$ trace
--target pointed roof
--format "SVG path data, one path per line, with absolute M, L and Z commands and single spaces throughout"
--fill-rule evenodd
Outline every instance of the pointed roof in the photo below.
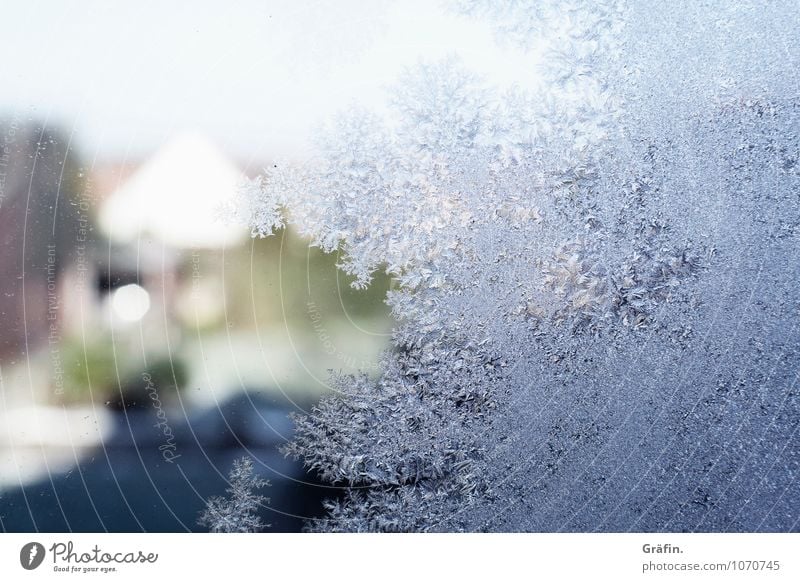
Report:
M 219 248 L 240 242 L 247 234 L 246 228 L 234 224 L 224 216 L 224 208 L 233 198 L 242 175 L 238 168 L 212 143 L 200 134 L 190 133 L 177 136 L 168 142 L 140 167 L 123 186 L 109 196 L 100 211 L 100 224 L 110 238 L 118 243 L 129 243 L 141 238 L 154 238 L 166 245 L 177 248 Z

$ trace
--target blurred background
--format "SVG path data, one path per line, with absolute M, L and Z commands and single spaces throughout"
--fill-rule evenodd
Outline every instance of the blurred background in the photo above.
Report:
M 381 111 L 387 101 L 385 89 L 408 64 L 455 54 L 496 83 L 518 82 L 528 66 L 520 53 L 496 43 L 489 26 L 458 17 L 435 3 L 246 1 L 221 9 L 218 3 L 51 1 L 8 3 L 2 7 L 4 52 L 0 57 L 0 497 L 1 531 L 198 531 L 197 515 L 210 495 L 222 494 L 233 459 L 250 455 L 258 472 L 272 483 L 262 515 L 273 531 L 300 531 L 304 520 L 321 514 L 321 499 L 336 494 L 277 449 L 293 433 L 289 412 L 308 410 L 329 388 L 329 371 L 378 374 L 378 356 L 388 345 L 392 322 L 383 298 L 393 282 L 379 274 L 368 291 L 355 291 L 336 266 L 337 257 L 312 249 L 289 229 L 260 240 L 222 214 L 243 177 L 254 177 L 277 158 L 305 163 L 316 125 L 354 101 Z

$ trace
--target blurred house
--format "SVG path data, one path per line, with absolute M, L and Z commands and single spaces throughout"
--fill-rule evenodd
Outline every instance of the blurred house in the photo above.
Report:
M 218 251 L 241 244 L 247 237 L 246 229 L 225 219 L 224 212 L 233 202 L 242 173 L 211 141 L 199 134 L 178 135 L 168 142 L 138 168 L 123 184 L 105 199 L 99 214 L 100 225 L 113 244 L 107 271 L 111 274 L 105 284 L 112 295 L 112 317 L 139 321 L 149 309 L 159 320 L 168 321 L 176 317 L 188 300 L 196 315 L 221 312 L 223 308 L 221 288 L 206 272 L 202 278 L 197 272 L 190 282 L 192 294 L 180 293 L 182 271 L 203 252 Z
M 99 225 L 110 242 L 108 254 L 100 259 L 102 300 L 108 324 L 124 342 L 124 332 L 133 324 L 147 340 L 147 346 L 139 348 L 141 361 L 159 354 L 172 360 L 180 357 L 182 334 L 188 329 L 198 329 L 221 324 L 225 309 L 223 270 L 209 267 L 218 263 L 226 250 L 230 251 L 249 239 L 247 230 L 223 215 L 232 205 L 242 174 L 239 168 L 208 139 L 198 133 L 188 133 L 172 138 L 147 159 L 104 199 L 98 214 Z

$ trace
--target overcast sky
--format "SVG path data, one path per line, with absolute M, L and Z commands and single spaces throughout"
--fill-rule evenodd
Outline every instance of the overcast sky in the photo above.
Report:
M 455 53 L 499 84 L 524 79 L 533 68 L 521 53 L 498 47 L 492 29 L 483 23 L 445 12 L 435 1 L 413 0 L 396 2 L 339 0 L 310 2 L 257 0 L 223 4 L 216 2 L 172 2 L 137 0 L 128 2 L 33 0 L 5 4 L 2 26 L 4 53 L 0 58 L 0 115 L 42 120 L 65 129 L 86 156 L 107 159 L 143 156 L 178 131 L 201 130 L 243 161 L 259 162 L 275 155 L 296 155 L 303 152 L 311 127 L 355 99 L 378 107 L 384 98 L 383 88 L 394 80 L 402 68 L 423 58 L 434 59 Z

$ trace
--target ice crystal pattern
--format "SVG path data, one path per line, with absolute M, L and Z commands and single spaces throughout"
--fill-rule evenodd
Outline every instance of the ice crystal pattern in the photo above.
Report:
M 334 377 L 337 393 L 298 419 L 297 437 L 286 449 L 346 494 L 330 501 L 328 518 L 310 523 L 311 530 L 333 531 L 797 531 L 800 507 L 797 392 L 800 369 L 800 181 L 799 19 L 792 2 L 530 2 L 464 0 L 456 8 L 496 23 L 501 37 L 529 48 L 540 91 L 488 87 L 455 59 L 418 65 L 398 81 L 394 96 L 395 116 L 387 121 L 359 108 L 346 111 L 323 132 L 315 162 L 298 167 L 278 164 L 249 186 L 242 208 L 257 235 L 267 235 L 287 220 L 323 249 L 343 253 L 342 268 L 364 287 L 376 269 L 386 269 L 401 285 L 387 297 L 398 323 L 379 379 Z
M 211 533 L 249 533 L 261 531 L 266 526 L 258 515 L 259 508 L 269 500 L 258 493 L 259 489 L 270 484 L 254 474 L 253 463 L 249 458 L 244 457 L 235 461 L 229 475 L 229 487 L 226 491 L 227 497 L 216 496 L 207 500 L 205 509 L 201 514 L 198 520 L 198 524 L 208 528 Z

